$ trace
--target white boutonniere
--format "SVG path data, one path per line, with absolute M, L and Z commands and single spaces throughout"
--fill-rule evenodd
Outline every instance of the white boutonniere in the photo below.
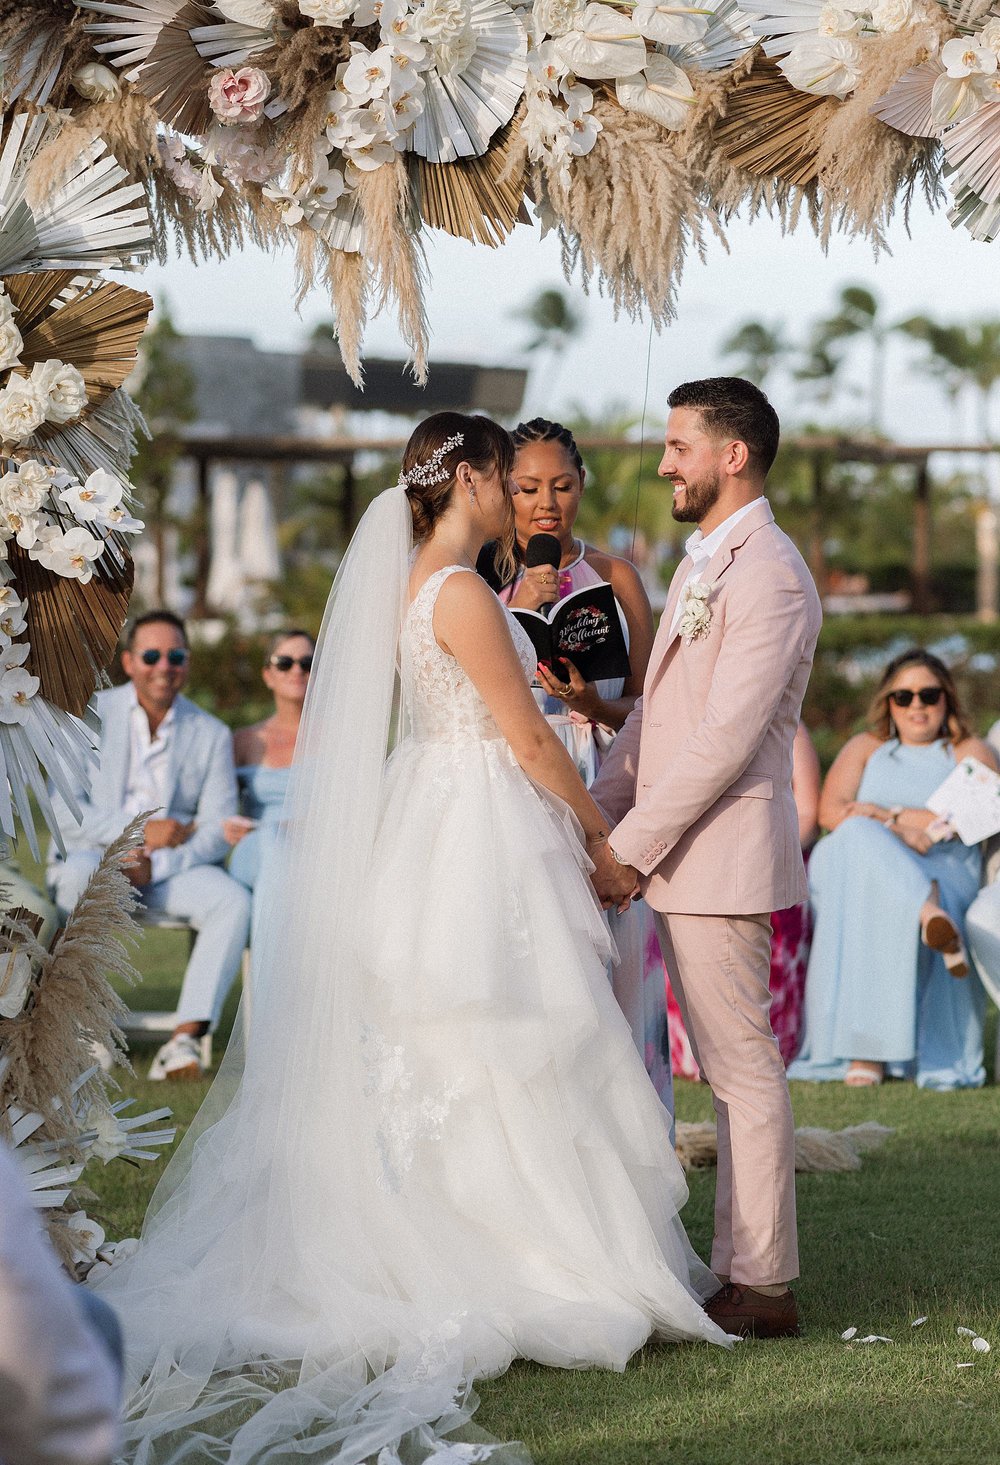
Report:
M 715 582 L 692 581 L 685 587 L 682 599 L 682 612 L 678 627 L 678 630 L 686 645 L 708 634 L 713 620 L 713 610 L 708 601 L 715 588 Z

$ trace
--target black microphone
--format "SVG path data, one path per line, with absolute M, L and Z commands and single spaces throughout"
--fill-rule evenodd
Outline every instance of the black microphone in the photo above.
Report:
M 533 535 L 528 539 L 524 555 L 524 562 L 526 569 L 542 565 L 549 565 L 558 572 L 562 555 L 562 547 L 559 539 L 551 534 L 541 532 Z M 541 613 L 547 613 L 556 602 L 556 598 L 539 607 Z

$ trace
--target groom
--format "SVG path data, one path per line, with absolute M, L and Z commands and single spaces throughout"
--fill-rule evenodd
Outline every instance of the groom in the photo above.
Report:
M 591 792 L 614 825 L 608 842 L 616 861 L 637 871 L 645 899 L 656 915 L 661 946 L 697 1061 L 712 1090 L 718 1130 L 718 1171 L 712 1267 L 724 1285 L 705 1310 L 727 1332 L 762 1337 L 798 1334 L 797 1306 L 787 1284 L 798 1275 L 794 1179 L 794 1129 L 784 1067 L 769 1023 L 769 912 L 801 902 L 807 895 L 791 786 L 792 745 L 821 621 L 820 603 L 806 564 L 776 523 L 765 495 L 765 480 L 778 448 L 779 419 L 762 392 L 746 380 L 722 377 L 686 383 L 672 391 L 660 476 L 673 482 L 673 518 L 697 525 L 672 581 L 646 675 L 643 695 L 614 743 Z

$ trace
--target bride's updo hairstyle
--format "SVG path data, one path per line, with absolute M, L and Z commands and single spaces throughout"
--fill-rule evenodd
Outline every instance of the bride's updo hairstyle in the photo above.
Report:
M 402 475 L 413 518 L 414 540 L 419 543 L 430 537 L 437 523 L 450 504 L 459 463 L 466 462 L 483 475 L 496 474 L 506 484 L 512 475 L 516 449 L 508 431 L 486 416 L 445 411 L 431 415 L 414 429 L 403 454 Z M 514 524 L 512 507 L 508 522 L 497 542 L 496 552 L 497 566 L 513 567 Z

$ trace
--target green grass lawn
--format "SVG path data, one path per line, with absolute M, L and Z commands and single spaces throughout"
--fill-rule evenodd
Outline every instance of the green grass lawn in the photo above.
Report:
M 867 1465 L 890 1461 L 918 1465 L 973 1465 L 1000 1460 L 1000 1264 L 996 1236 L 1000 1207 L 1000 1088 L 939 1096 L 892 1083 L 876 1091 L 847 1091 L 841 1085 L 792 1086 L 797 1123 L 835 1128 L 871 1119 L 897 1132 L 857 1173 L 798 1177 L 802 1278 L 797 1288 L 806 1336 L 800 1341 L 739 1344 L 729 1354 L 706 1346 L 652 1346 L 635 1359 L 624 1375 L 560 1372 L 523 1364 L 482 1387 L 478 1423 L 497 1438 L 523 1438 L 538 1465 Z M 88 1207 L 114 1237 L 136 1234 L 151 1190 L 164 1161 L 137 1169 L 119 1164 L 87 1171 L 98 1199 Z M 138 954 L 144 983 L 130 998 L 136 1007 L 169 1007 L 174 1001 L 186 948 L 183 935 L 151 931 Z M 170 1102 L 180 1127 L 190 1121 L 208 1084 L 166 1086 L 123 1075 L 122 1088 L 150 1107 Z M 709 1253 L 714 1170 L 694 1174 L 684 1220 L 701 1255 Z M 689 1121 L 711 1117 L 709 1095 L 701 1085 L 678 1084 L 678 1116 Z M 893 1344 L 844 1344 L 839 1335 L 849 1327 L 893 1338 Z M 980 1356 L 955 1331 L 959 1325 L 977 1329 L 996 1351 Z M 136 1050 L 137 1075 L 144 1073 L 153 1046 Z M 223 1033 L 232 1025 L 235 997 L 228 1004 Z M 913 1330 L 912 1320 L 927 1315 L 927 1324 Z

